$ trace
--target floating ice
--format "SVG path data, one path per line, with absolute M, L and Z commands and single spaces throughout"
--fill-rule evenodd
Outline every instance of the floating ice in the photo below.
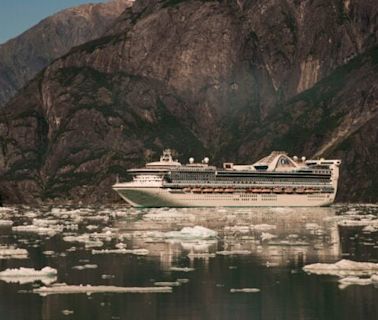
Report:
M 267 232 L 262 232 L 261 237 L 261 241 L 264 241 L 273 239 L 277 237 L 277 236 Z
M 354 276 L 372 275 L 378 273 L 378 263 L 364 262 L 358 262 L 344 259 L 334 263 L 329 264 L 325 263 L 318 263 L 305 266 L 303 269 L 306 272 L 319 275 L 332 275 L 341 277 Z
M 0 247 L 0 259 L 26 259 L 28 256 L 28 251 L 25 249 L 16 248 L 4 247 Z
M 256 293 L 261 291 L 260 289 L 256 288 L 243 288 L 239 289 L 230 289 L 230 292 L 233 293 Z
M 47 227 L 40 227 L 33 225 L 28 225 L 24 226 L 14 226 L 12 227 L 12 231 L 23 233 L 35 233 L 39 235 L 48 236 L 52 237 L 58 233 L 63 231 L 63 227 L 59 226 Z
M 96 269 L 99 267 L 95 264 L 86 264 L 84 265 L 80 265 L 72 267 L 72 269 L 80 270 L 91 269 Z
M 189 258 L 212 258 L 216 257 L 216 254 L 215 253 L 201 252 L 190 252 L 188 255 Z
M 193 227 L 185 227 L 180 230 L 182 231 L 172 231 L 165 233 L 165 238 L 182 239 L 209 239 L 217 237 L 218 233 L 216 231 L 200 226 L 195 226 Z
M 372 279 L 370 278 L 362 278 L 354 276 L 348 276 L 350 277 L 346 277 L 339 280 L 339 288 L 342 289 L 346 288 L 347 286 L 354 285 L 368 285 L 372 284 Z
M 69 315 L 74 314 L 74 311 L 70 310 L 62 310 L 62 314 L 65 315 Z
M 0 220 L 0 227 L 8 227 L 13 225 L 13 221 L 11 220 Z
M 146 249 L 104 249 L 102 250 L 92 250 L 92 254 L 125 254 L 144 255 L 148 255 L 149 253 L 150 252 Z
M 32 293 L 37 293 L 41 295 L 62 294 L 75 294 L 84 293 L 88 294 L 99 293 L 172 293 L 172 287 L 127 287 L 109 286 L 101 285 L 97 286 L 87 285 L 74 285 L 60 284 L 56 284 L 49 287 L 42 287 L 34 289 Z
M 263 224 L 259 224 L 255 225 L 251 225 L 251 229 L 253 229 L 259 231 L 267 231 L 276 229 L 276 226 L 275 225 Z
M 234 232 L 245 233 L 249 233 L 251 231 L 250 226 L 242 225 L 237 225 L 235 226 L 228 226 L 224 227 L 224 231 L 227 232 Z
M 250 255 L 252 252 L 248 250 L 234 250 L 228 251 L 224 250 L 226 251 L 217 251 L 216 254 L 219 255 L 229 256 L 230 255 Z
M 195 270 L 194 268 L 184 267 L 172 267 L 171 266 L 170 271 L 181 272 L 191 272 Z
M 166 287 L 180 286 L 181 284 L 181 283 L 177 281 L 171 282 L 166 281 L 162 282 L 164 281 L 160 281 L 158 282 L 154 282 L 154 284 L 155 286 Z
M 32 268 L 24 268 L 22 267 L 18 269 L 7 269 L 4 271 L 0 272 L 0 279 L 6 282 L 17 282 L 21 284 L 33 282 L 38 281 L 48 284 L 55 282 L 57 274 L 57 270 L 50 267 L 45 267 L 41 270 L 37 270 Z
M 173 220 L 176 221 L 180 220 L 181 221 L 192 221 L 196 218 L 195 217 L 194 215 L 186 212 L 179 212 L 175 209 L 152 209 L 151 211 L 143 216 L 143 219 L 154 221 L 169 222 Z
M 105 244 L 100 240 L 92 239 L 91 235 L 87 234 L 82 234 L 84 235 L 76 236 L 67 236 L 63 237 L 63 240 L 67 242 L 77 242 L 85 244 L 85 247 L 88 248 L 97 247 L 101 247 Z

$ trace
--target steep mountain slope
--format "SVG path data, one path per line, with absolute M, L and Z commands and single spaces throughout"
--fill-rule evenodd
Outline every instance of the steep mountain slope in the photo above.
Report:
M 124 12 L 105 36 L 75 48 L 52 64 L 11 101 L 0 116 L 1 153 L 0 158 L 1 177 L 0 192 L 7 201 L 29 201 L 53 198 L 93 201 L 105 201 L 115 196 L 110 187 L 116 174 L 125 175 L 125 168 L 156 157 L 165 145 L 176 149 L 179 156 L 202 156 L 206 154 L 218 162 L 226 158 L 251 162 L 272 148 L 285 149 L 298 155 L 341 156 L 345 163 L 342 168 L 342 186 L 339 199 L 377 201 L 375 177 L 370 173 L 377 170 L 376 130 L 377 64 L 377 8 L 371 0 L 340 1 L 336 0 L 292 1 L 283 0 L 259 1 L 177 1 L 137 0 L 133 6 Z
M 101 36 L 124 10 L 128 6 L 133 3 L 128 0 L 116 0 L 100 4 L 88 4 L 64 10 L 43 20 L 38 24 L 19 36 L 5 43 L 0 45 L 0 106 L 4 105 L 12 96 L 41 70 L 56 58 L 64 54 L 73 47 Z

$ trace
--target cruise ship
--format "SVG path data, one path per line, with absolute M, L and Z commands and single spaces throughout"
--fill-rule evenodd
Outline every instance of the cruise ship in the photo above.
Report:
M 135 207 L 259 207 L 293 206 L 297 207 L 328 206 L 332 204 L 336 196 L 341 160 L 308 160 L 304 157 L 289 157 L 287 153 L 276 151 L 252 164 L 245 164 L 223 163 L 223 169 L 210 165 L 207 157 L 197 163 L 191 157 L 188 163 L 184 165 L 172 158 L 171 150 L 164 150 L 159 161 L 147 163 L 143 168 L 129 169 L 128 173 L 134 178 L 129 182 L 118 182 L 112 187 L 123 199 Z

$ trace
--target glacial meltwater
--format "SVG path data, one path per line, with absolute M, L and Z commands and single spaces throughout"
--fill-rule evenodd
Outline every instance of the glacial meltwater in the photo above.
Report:
M 24 206 L 0 208 L 0 319 L 8 320 L 87 319 L 95 320 L 136 319 L 192 320 L 203 319 L 265 319 L 269 320 L 318 319 L 340 320 L 357 319 L 378 319 L 378 205 L 337 205 L 329 208 L 265 208 L 137 209 L 122 207 L 86 207 L 42 206 L 37 208 Z

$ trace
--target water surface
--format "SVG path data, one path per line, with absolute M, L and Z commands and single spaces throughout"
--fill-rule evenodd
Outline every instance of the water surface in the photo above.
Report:
M 144 287 L 153 287 L 155 282 L 186 282 L 172 288 L 172 293 L 125 294 L 111 293 L 91 294 L 64 294 L 41 296 L 32 292 L 33 288 L 44 286 L 43 282 L 21 283 L 0 280 L 0 319 L 28 320 L 47 319 L 237 319 L 344 319 L 378 319 L 378 289 L 374 285 L 360 286 L 356 285 L 340 288 L 337 277 L 309 275 L 302 271 L 304 265 L 319 262 L 334 262 L 344 259 L 378 262 L 378 231 L 366 232 L 361 222 L 367 216 L 372 222 L 376 219 L 378 207 L 340 205 L 329 208 L 269 208 L 157 209 L 139 210 L 120 207 L 95 207 L 79 208 L 46 206 L 37 208 L 21 207 L 3 208 L 0 212 L 0 221 L 13 220 L 13 226 L 32 225 L 42 227 L 39 231 L 26 232 L 4 225 L 0 227 L 0 245 L 7 248 L 14 247 L 28 249 L 28 259 L 0 259 L 0 272 L 8 268 L 31 267 L 38 269 L 47 266 L 58 269 L 56 282 L 77 285 L 81 284 Z M 218 232 L 217 237 L 176 237 L 169 232 L 192 226 L 202 226 Z M 121 254 L 96 254 L 91 250 L 114 249 L 119 248 L 135 249 L 139 248 L 148 249 L 148 255 Z M 257 288 L 260 292 L 250 293 L 231 293 L 230 289 Z M 65 241 L 81 235 L 85 235 L 88 239 L 81 238 L 82 242 Z M 172 267 L 195 269 L 191 271 L 171 271 Z M 357 222 L 357 226 L 352 223 L 339 223 L 344 220 Z M 228 255 L 215 254 L 225 250 Z

